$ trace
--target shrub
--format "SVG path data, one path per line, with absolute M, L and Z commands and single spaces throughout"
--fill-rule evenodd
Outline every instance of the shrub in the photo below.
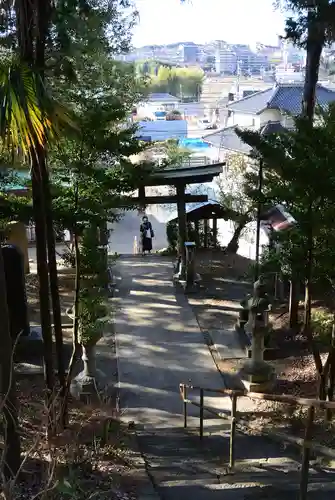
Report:
M 320 341 L 325 343 L 329 343 L 332 331 L 333 319 L 333 315 L 328 311 L 324 309 L 313 309 L 311 313 L 311 324 L 312 330 L 314 335 L 317 336 Z
M 182 120 L 183 118 L 180 112 L 181 111 L 175 110 L 171 110 L 166 116 L 166 120 L 170 121 L 177 120 Z
M 176 251 L 177 247 L 178 237 L 178 226 L 176 222 L 174 221 L 169 221 L 166 226 L 166 233 L 169 246 L 169 250 L 174 251 Z

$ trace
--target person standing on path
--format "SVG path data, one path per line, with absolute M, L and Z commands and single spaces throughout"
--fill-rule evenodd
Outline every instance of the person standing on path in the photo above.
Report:
M 146 250 L 149 254 L 150 253 L 152 249 L 152 238 L 154 237 L 154 233 L 152 227 L 151 222 L 149 221 L 147 216 L 143 216 L 142 221 L 142 223 L 140 227 L 141 238 L 142 248 L 142 255 L 145 255 Z

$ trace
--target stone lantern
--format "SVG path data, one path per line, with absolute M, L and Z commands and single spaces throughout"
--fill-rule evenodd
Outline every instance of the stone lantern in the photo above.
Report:
M 248 311 L 248 320 L 244 327 L 246 333 L 251 339 L 251 358 L 246 361 L 242 369 L 241 374 L 243 381 L 249 391 L 260 392 L 268 390 L 272 387 L 275 379 L 275 375 L 273 367 L 264 360 L 264 338 L 268 331 L 268 316 L 270 308 L 270 303 L 269 298 L 266 292 L 266 286 L 263 280 L 260 279 L 254 283 L 253 295 L 248 297 L 244 302 L 244 312 Z

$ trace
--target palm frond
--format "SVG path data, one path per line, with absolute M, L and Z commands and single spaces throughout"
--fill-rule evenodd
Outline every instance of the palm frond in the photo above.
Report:
M 0 137 L 8 149 L 18 151 L 28 156 L 31 149 L 39 145 L 44 146 L 49 142 L 58 138 L 63 127 L 75 128 L 75 124 L 67 111 L 49 95 L 38 73 L 34 71 L 14 57 L 0 57 Z

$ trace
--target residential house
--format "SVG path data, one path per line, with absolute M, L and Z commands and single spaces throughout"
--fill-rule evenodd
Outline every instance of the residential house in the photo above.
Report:
M 293 82 L 288 83 L 280 82 L 273 87 L 255 93 L 237 101 L 231 103 L 227 106 L 229 113 L 226 126 L 236 125 L 248 127 L 253 127 L 258 130 L 269 122 L 278 122 L 285 127 L 289 127 L 293 125 L 293 120 L 289 115 L 297 115 L 301 113 L 302 107 L 303 82 Z M 316 101 L 322 108 L 335 100 L 335 92 L 319 84 L 316 93 Z
M 293 126 L 293 120 L 292 116 L 296 116 L 301 113 L 302 107 L 303 82 L 295 82 L 293 83 L 278 83 L 273 87 L 254 93 L 236 101 L 227 104 L 227 115 L 225 127 L 221 129 L 203 136 L 206 141 L 218 148 L 218 158 L 222 158 L 222 154 L 231 151 L 246 154 L 250 153 L 250 147 L 241 141 L 235 133 L 235 126 L 257 130 L 261 130 L 265 133 L 277 132 L 284 128 L 289 128 Z M 335 90 L 318 85 L 316 93 L 316 101 L 319 106 L 324 107 L 335 100 Z
M 147 117 L 153 119 L 165 119 L 165 115 L 171 110 L 178 109 L 179 103 L 179 99 L 176 97 L 168 93 L 151 93 L 144 102 L 140 103 L 137 107 L 137 115 L 140 117 Z
M 251 148 L 238 137 L 235 131 L 236 126 L 260 131 L 264 134 L 276 133 L 293 126 L 293 116 L 299 115 L 302 110 L 303 83 L 295 82 L 293 83 L 278 83 L 274 87 L 255 93 L 237 101 L 232 102 L 227 105 L 228 112 L 226 125 L 223 129 L 204 135 L 203 139 L 217 148 L 217 161 L 226 161 L 229 166 L 229 156 L 233 153 L 239 153 L 245 155 L 250 155 Z M 254 259 L 255 253 L 255 229 L 251 223 L 251 228 L 241 240 L 240 254 Z M 335 91 L 318 84 L 316 92 L 316 101 L 318 105 L 324 108 L 330 103 L 335 101 Z M 221 228 L 222 240 L 221 244 L 225 245 L 229 241 L 233 231 L 233 223 L 224 223 Z M 264 233 L 261 237 L 261 244 L 266 244 L 268 236 Z

